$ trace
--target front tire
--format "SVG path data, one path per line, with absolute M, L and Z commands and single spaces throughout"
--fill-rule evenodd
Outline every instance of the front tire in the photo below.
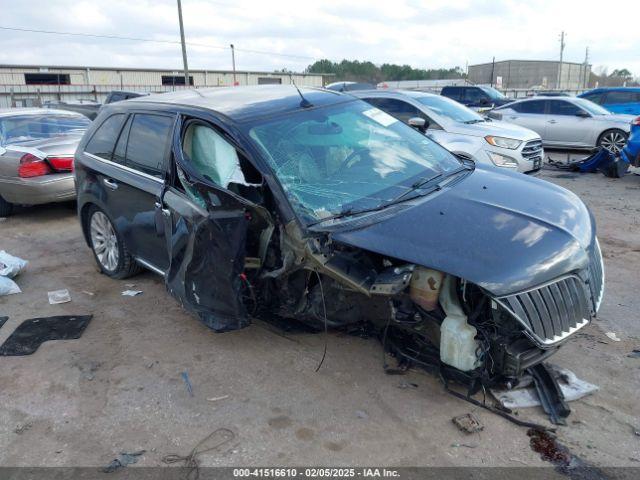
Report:
M 13 204 L 4 200 L 1 195 L 0 198 L 0 217 L 6 217 L 10 216 L 13 212 Z
M 87 229 L 89 235 L 90 243 L 95 259 L 102 273 L 112 278 L 123 279 L 138 273 L 141 271 L 141 267 L 137 264 L 129 252 L 127 247 L 121 236 L 116 230 L 110 218 L 101 210 L 96 207 L 91 207 L 86 217 Z
M 628 138 L 628 134 L 622 130 L 616 129 L 611 129 L 602 133 L 598 139 L 597 146 L 604 148 L 614 154 L 620 153 L 624 147 L 626 143 Z

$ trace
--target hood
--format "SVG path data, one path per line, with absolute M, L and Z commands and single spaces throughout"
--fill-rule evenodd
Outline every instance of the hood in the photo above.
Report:
M 511 138 L 525 141 L 534 140 L 539 140 L 540 136 L 535 132 L 529 129 L 513 124 L 496 120 L 492 120 L 479 123 L 467 124 L 459 122 L 451 122 L 448 126 L 447 131 L 457 134 L 483 137 L 490 135 Z
M 463 180 L 434 194 L 419 198 L 413 205 L 392 216 L 357 229 L 336 231 L 331 234 L 333 240 L 391 257 L 432 268 L 460 277 L 477 284 L 498 297 L 537 286 L 570 272 L 581 270 L 588 265 L 587 249 L 593 241 L 595 228 L 590 212 L 576 195 L 551 183 L 518 173 L 500 172 L 478 165 L 475 171 Z

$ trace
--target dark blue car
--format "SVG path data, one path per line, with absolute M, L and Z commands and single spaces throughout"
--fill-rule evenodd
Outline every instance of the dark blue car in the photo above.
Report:
M 640 115 L 640 87 L 609 87 L 605 88 L 597 88 L 586 92 L 577 96 L 589 100 L 602 106 L 613 113 L 625 114 Z

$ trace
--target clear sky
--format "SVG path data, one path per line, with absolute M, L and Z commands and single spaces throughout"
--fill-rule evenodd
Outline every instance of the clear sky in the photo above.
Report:
M 640 76 L 640 0 L 597 1 L 549 0 L 514 1 L 508 0 L 313 0 L 182 0 L 190 68 L 231 69 L 231 60 L 228 45 L 233 42 L 237 49 L 237 68 L 250 70 L 301 69 L 317 59 L 352 59 L 404 64 L 422 68 L 452 67 L 503 59 L 557 59 L 559 54 L 559 33 L 566 30 L 565 61 L 584 62 L 586 46 L 590 47 L 590 61 L 596 70 L 600 67 L 629 69 L 635 76 Z M 173 42 L 179 40 L 176 0 L 0 0 L 0 26 L 32 29 L 144 38 Z M 0 30 L 0 63 L 181 68 L 180 44 L 56 35 Z M 268 52 L 260 55 L 246 50 Z

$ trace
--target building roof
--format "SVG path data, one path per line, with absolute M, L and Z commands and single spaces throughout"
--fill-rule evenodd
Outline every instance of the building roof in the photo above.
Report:
M 242 122 L 252 118 L 267 116 L 277 113 L 288 113 L 305 108 L 301 104 L 302 100 L 296 88 L 291 85 L 264 85 L 260 86 L 232 87 L 216 87 L 181 90 L 173 92 L 153 95 L 127 100 L 126 104 L 139 103 L 150 103 L 175 104 L 209 109 L 220 113 L 235 121 Z M 323 106 L 356 100 L 353 97 L 329 90 L 319 88 L 299 87 L 300 91 L 306 100 L 314 106 Z
M 183 75 L 184 70 L 180 67 L 171 69 L 172 68 L 116 67 L 84 66 L 80 65 L 74 66 L 48 65 L 34 65 L 12 64 L 0 64 L 0 69 L 10 68 L 13 69 L 42 69 L 75 70 L 98 70 L 113 71 L 158 72 L 162 73 L 171 72 L 175 72 L 179 75 Z M 289 72 L 260 71 L 246 70 L 236 70 L 236 74 L 245 74 L 243 73 L 288 76 Z M 220 73 L 233 74 L 233 70 L 215 69 L 194 69 L 190 68 L 189 73 Z M 332 76 L 335 74 L 325 73 L 307 73 L 291 72 L 291 75 L 304 76 Z
M 494 61 L 496 65 L 497 64 L 514 62 L 529 63 L 537 63 L 556 64 L 560 64 L 559 60 L 546 60 L 524 59 L 509 59 L 507 60 Z M 492 65 L 494 62 L 486 62 L 477 64 L 469 65 L 469 67 L 474 67 L 488 65 Z M 562 61 L 563 65 L 566 64 L 579 65 L 583 66 L 585 62 L 576 62 Z M 591 66 L 590 64 L 587 65 Z

